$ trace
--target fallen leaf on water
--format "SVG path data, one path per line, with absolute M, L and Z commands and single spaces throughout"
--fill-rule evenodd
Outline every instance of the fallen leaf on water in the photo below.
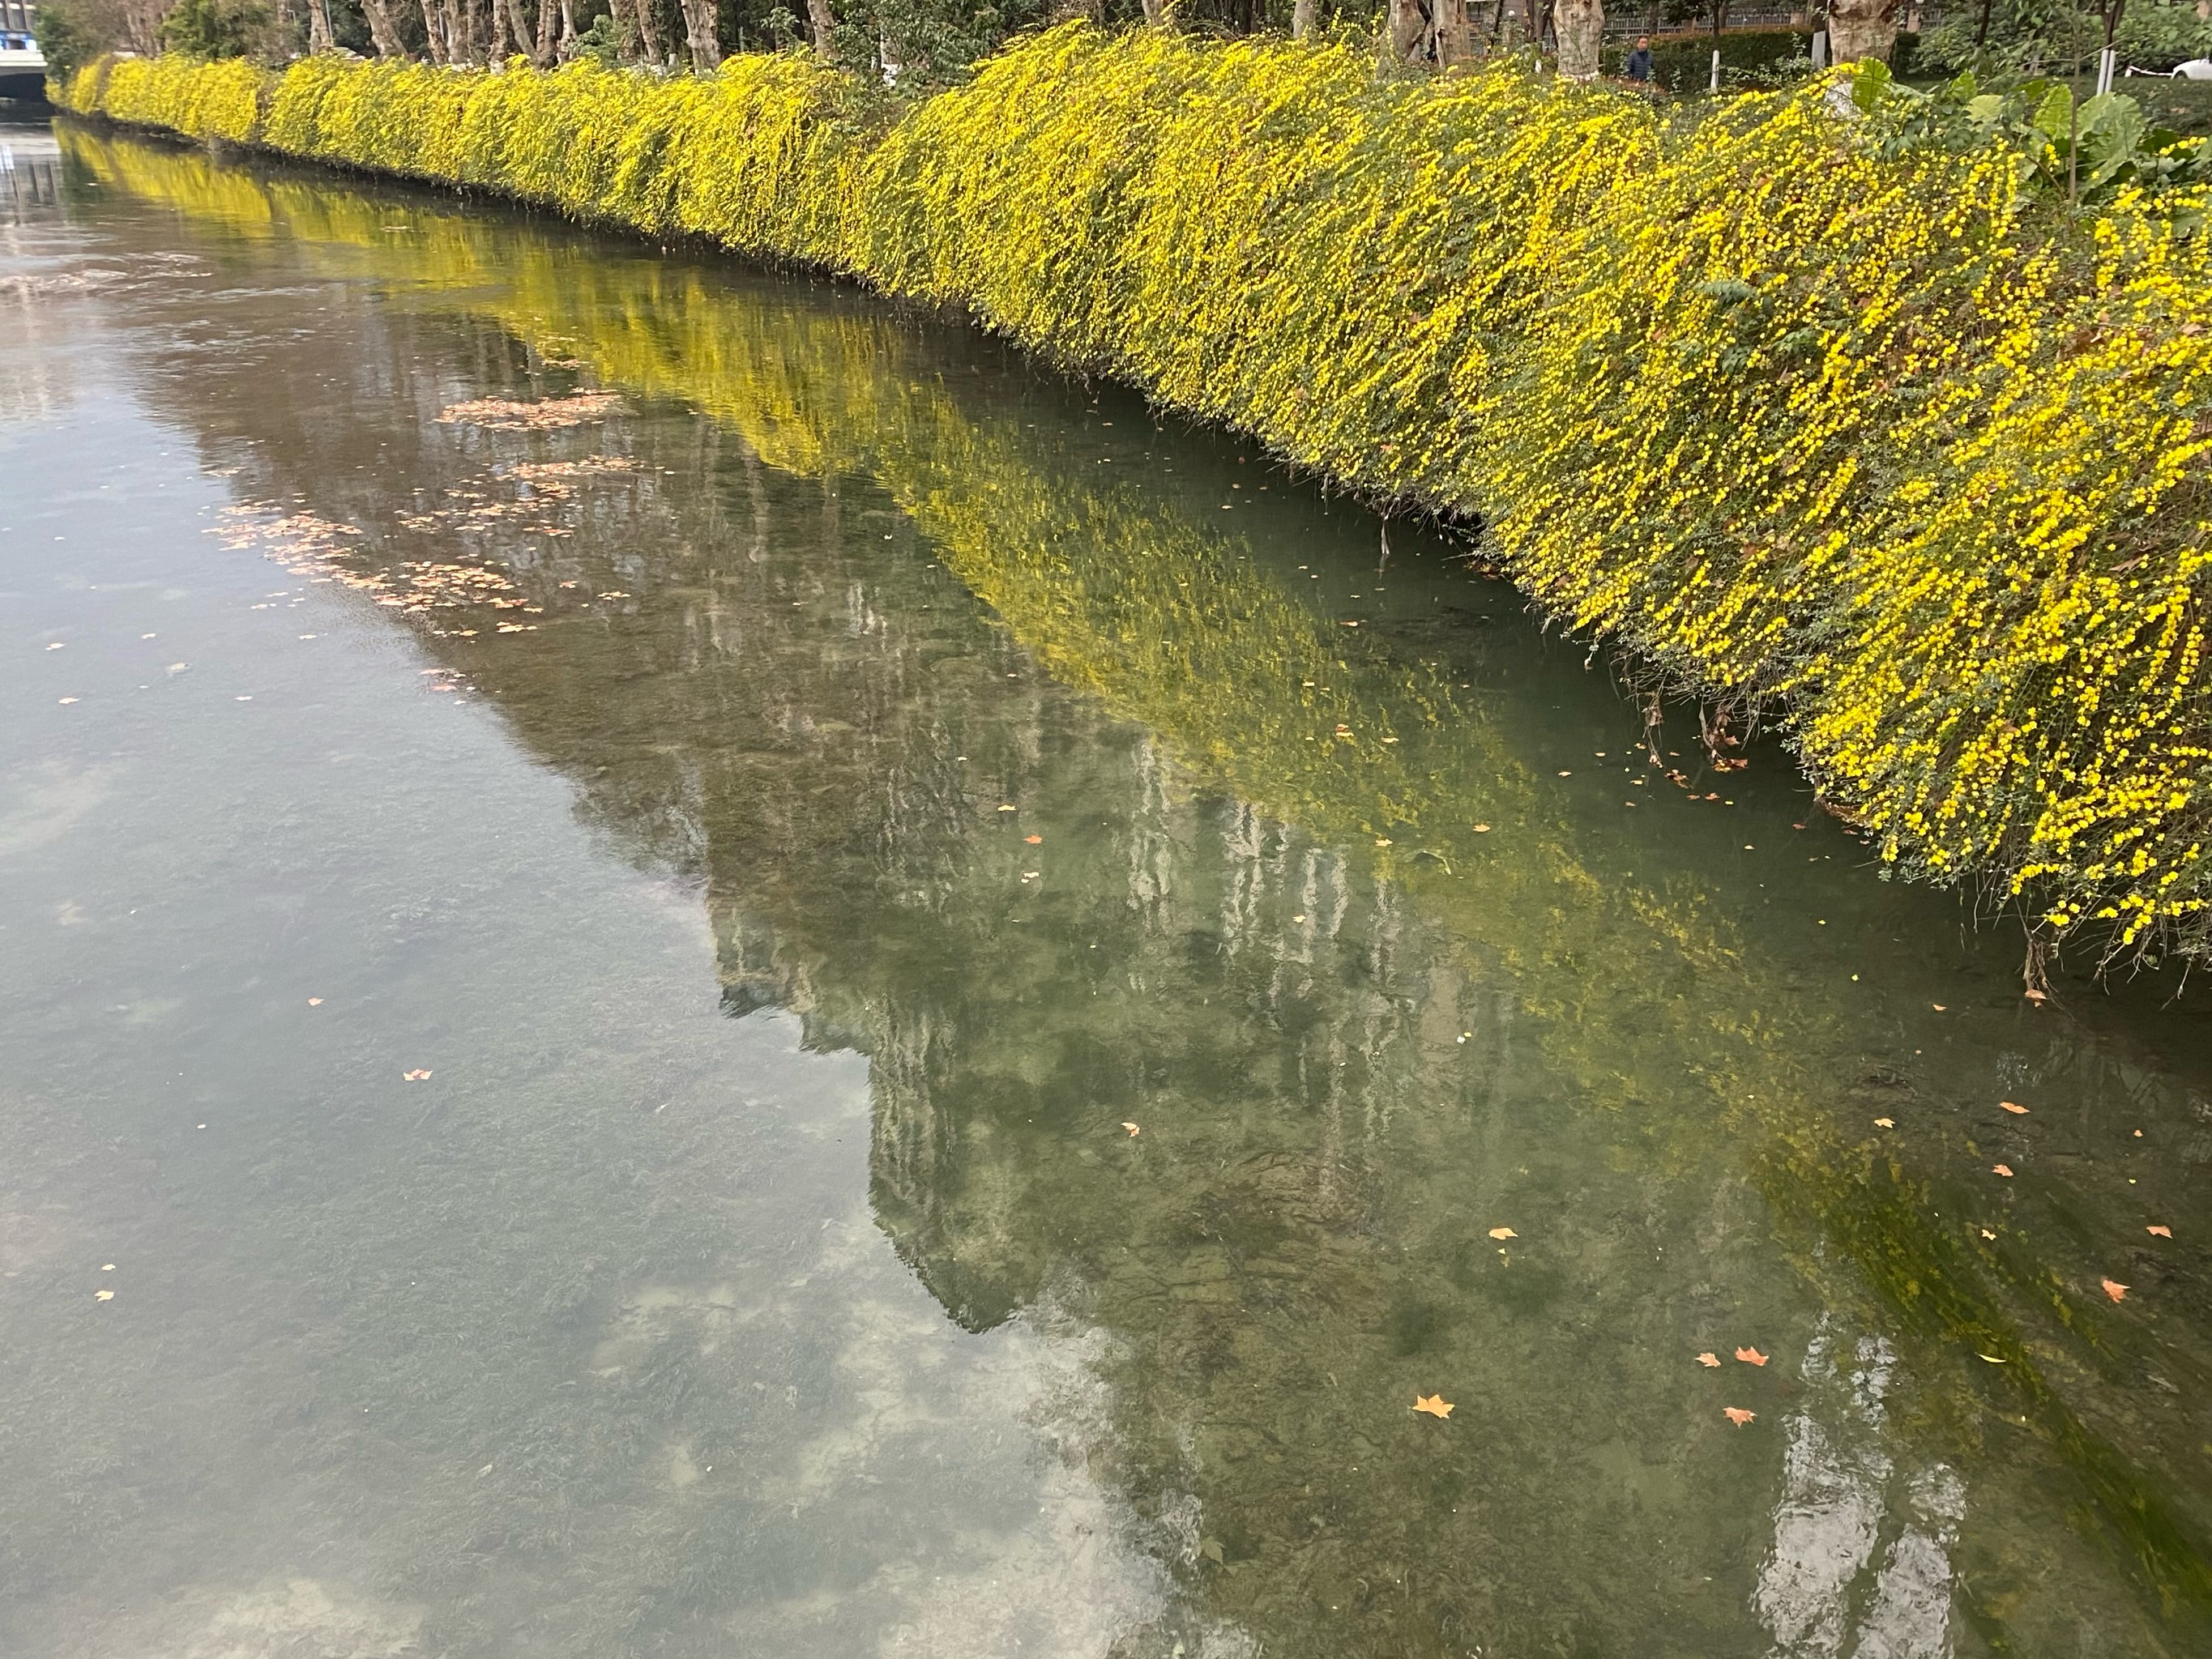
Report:
M 997 810 L 1003 812 L 1010 812 L 1018 810 L 1015 805 L 1009 804 L 1001 804 Z
M 1121 1126 L 1131 1138 L 1140 1134 L 1140 1127 L 1136 1122 L 1124 1121 Z
M 1517 1233 L 1510 1227 L 1500 1226 L 1489 1230 L 1488 1235 L 1491 1238 L 1500 1240 L 1517 1237 Z
M 1985 1229 L 1980 1229 L 1980 1235 L 1984 1239 L 1994 1241 L 1997 1236 L 1991 1231 Z
M 2042 991 L 2031 989 L 2024 993 L 2026 999 L 2035 1003 L 2040 1003 L 2048 1000 L 2047 994 Z
M 1947 1011 L 1946 1005 L 1937 1004 L 1932 1004 L 1931 1006 L 1936 1012 L 1943 1012 Z
M 2008 1360 L 2002 1358 L 1978 1351 L 1978 1357 L 1990 1364 L 2008 1364 Z
M 1874 1120 L 1876 1126 L 1885 1128 L 1892 1128 L 1895 1127 L 1893 1120 L 1887 1117 L 1883 1117 Z
M 117 1265 L 112 1262 L 101 1265 L 100 1272 L 113 1272 Z
M 115 1292 L 111 1290 L 103 1289 L 94 1291 L 95 1300 L 103 1302 L 113 1299 Z
M 1383 847 L 1388 847 L 1393 844 L 1391 839 L 1377 837 L 1375 842 L 1375 845 L 1379 848 Z
M 307 1006 L 319 1006 L 325 999 L 319 997 L 312 997 L 307 1000 Z
M 1572 775 L 1571 771 L 1563 769 L 1559 772 L 1558 775 L 1561 777 L 1568 777 Z
M 1992 1165 L 1993 1173 L 2002 1177 L 2011 1178 L 2014 1172 L 2008 1165 L 2001 1163 Z
M 2171 1239 L 2172 1236 L 2169 1226 L 2154 1224 L 2147 1226 L 2146 1231 L 2154 1236 Z
M 1486 823 L 1477 823 L 1473 827 L 1474 833 L 1489 833 L 1492 826 Z
M 416 1069 L 404 1072 L 404 1080 L 425 1080 L 430 1078 L 433 1074 L 429 1069 Z
M 1418 1393 L 1413 1412 L 1430 1414 L 1441 1419 L 1449 1418 L 1455 1405 L 1442 1399 L 1441 1395 L 1419 1396 Z
M 1708 1368 L 1718 1368 L 1722 1363 L 1716 1354 L 1709 1351 L 1699 1353 L 1697 1357 L 1698 1363 Z
M 2117 1303 L 2124 1299 L 2130 1287 L 2107 1278 L 2101 1279 L 2102 1288 L 2110 1299 Z
M 1754 1347 L 1739 1347 L 1735 1352 L 1735 1356 L 1739 1361 L 1763 1367 L 1768 1363 L 1769 1356 L 1759 1352 Z
M 1755 1419 L 1756 1413 L 1748 1409 L 1734 1407 L 1724 1407 L 1724 1414 L 1732 1423 L 1740 1427 L 1748 1425 Z
M 1024 837 L 1025 843 L 1032 845 L 1041 844 L 1042 836 L 1033 834 Z
M 2002 1109 L 2014 1115 L 2028 1115 L 2028 1109 L 2009 1101 L 2002 1101 L 1999 1103 Z

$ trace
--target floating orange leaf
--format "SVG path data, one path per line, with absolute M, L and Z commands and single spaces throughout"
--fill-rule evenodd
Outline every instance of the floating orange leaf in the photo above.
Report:
M 112 1290 L 101 1289 L 97 1291 L 94 1293 L 96 1301 L 105 1302 L 114 1298 L 115 1293 Z
M 2100 1280 L 2102 1288 L 2110 1299 L 2117 1303 L 2124 1299 L 2130 1287 L 2106 1277 Z
M 1517 1237 L 1517 1233 L 1510 1227 L 1500 1226 L 1489 1230 L 1488 1235 L 1492 1239 L 1501 1240 Z
M 2025 1115 L 2028 1114 L 2028 1109 L 2010 1101 L 2002 1101 L 1999 1103 L 2002 1109 L 2010 1114 Z
M 307 1000 L 307 1005 L 312 1007 L 320 1006 L 325 999 L 319 997 L 312 997 Z
M 1763 1367 L 1768 1363 L 1769 1356 L 1759 1352 L 1754 1347 L 1739 1347 L 1735 1352 L 1735 1357 L 1739 1361 Z
M 2014 1172 L 2008 1165 L 2001 1163 L 1992 1165 L 1993 1173 L 2002 1177 L 2011 1178 Z
M 1887 1129 L 1895 1127 L 1894 1120 L 1886 1117 L 1882 1117 L 1874 1120 L 1875 1126 Z
M 1453 1402 L 1443 1401 L 1440 1395 L 1420 1396 L 1417 1393 L 1417 1399 L 1413 1409 L 1416 1413 L 1430 1414 L 1441 1419 L 1449 1418 L 1454 1407 Z
M 1041 844 L 1042 836 L 1033 834 L 1024 837 L 1026 844 L 1035 845 Z
M 1722 1362 L 1714 1352 L 1708 1351 L 1698 1353 L 1697 1362 L 1708 1368 L 1718 1368 Z
M 433 1073 L 429 1069 L 410 1070 L 404 1073 L 404 1079 L 411 1081 L 429 1079 Z
M 1127 1132 L 1128 1136 L 1134 1137 L 1140 1133 L 1140 1126 L 1132 1121 L 1123 1121 L 1121 1127 Z
M 2152 1224 L 2147 1226 L 2146 1232 L 2156 1237 L 2171 1239 L 2172 1236 L 2170 1227 L 2163 1224 Z
M 1756 1413 L 1749 1409 L 1735 1407 L 1724 1407 L 1724 1414 L 1732 1423 L 1740 1427 L 1748 1425 L 1755 1419 Z

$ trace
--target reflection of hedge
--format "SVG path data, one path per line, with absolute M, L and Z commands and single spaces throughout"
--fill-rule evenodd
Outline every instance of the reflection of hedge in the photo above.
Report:
M 264 88 L 258 115 L 193 90 L 237 65 L 120 64 L 73 83 L 77 105 L 395 173 L 492 187 L 586 216 L 855 272 L 892 291 L 958 303 L 1061 358 L 1124 375 L 1170 404 L 1249 428 L 1296 459 L 1362 489 L 1481 512 L 1523 586 L 1573 624 L 1613 635 L 1710 695 L 1788 699 L 1800 751 L 1816 781 L 1878 830 L 1886 855 L 1915 875 L 2041 884 L 2053 927 L 2098 921 L 2124 940 L 2212 945 L 2212 751 L 2206 728 L 2206 454 L 2212 450 L 2212 246 L 2128 200 L 2071 231 L 2023 209 L 2007 152 L 1874 154 L 1815 89 L 1739 98 L 1679 127 L 1638 100 L 1534 79 L 1510 64 L 1440 79 L 1382 79 L 1352 50 L 1252 41 L 1222 47 L 1069 26 L 1003 53 L 968 87 L 879 117 L 852 82 L 802 57 L 738 58 L 712 80 L 302 62 Z

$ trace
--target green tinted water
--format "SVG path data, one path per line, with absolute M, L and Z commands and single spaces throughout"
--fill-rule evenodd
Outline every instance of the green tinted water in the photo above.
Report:
M 27 1654 L 294 1655 L 2180 1655 L 2204 1650 L 2212 1504 L 2205 1241 L 2212 1082 L 2206 1006 L 2163 981 L 2021 999 L 2016 932 L 1972 933 L 1953 898 L 1888 886 L 1766 744 L 1717 771 L 1676 709 L 1646 755 L 1640 704 L 1436 534 L 1376 519 L 1115 390 L 1067 383 L 951 323 L 501 212 L 106 138 L 15 131 L 1 386 L 0 641 L 0 1649 Z

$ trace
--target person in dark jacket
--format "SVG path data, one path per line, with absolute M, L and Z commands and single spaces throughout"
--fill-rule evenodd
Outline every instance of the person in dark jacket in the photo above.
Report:
M 1653 77 L 1653 60 L 1648 37 L 1638 37 L 1634 48 L 1626 59 L 1625 76 L 1629 82 L 1648 86 Z

